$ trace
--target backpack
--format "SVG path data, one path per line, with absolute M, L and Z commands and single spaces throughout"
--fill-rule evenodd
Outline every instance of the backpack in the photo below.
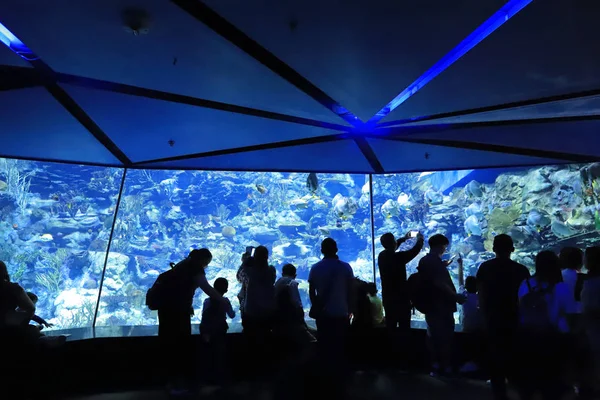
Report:
M 162 307 L 164 302 L 164 292 L 167 285 L 164 283 L 169 280 L 167 279 L 169 270 L 160 274 L 155 281 L 151 288 L 147 291 L 146 296 L 146 305 L 150 310 L 155 311 Z M 173 262 L 169 263 L 171 270 L 177 265 Z
M 538 287 L 532 287 L 528 278 L 526 282 L 528 289 L 528 293 L 521 297 L 519 304 L 520 325 L 523 330 L 530 332 L 550 332 L 556 330 L 555 324 L 552 321 L 549 314 L 549 304 L 545 296 L 554 290 L 552 286 L 545 289 Z
M 407 290 L 412 307 L 425 315 L 432 310 L 432 294 L 431 285 L 425 275 L 417 271 L 409 276 L 407 283 Z

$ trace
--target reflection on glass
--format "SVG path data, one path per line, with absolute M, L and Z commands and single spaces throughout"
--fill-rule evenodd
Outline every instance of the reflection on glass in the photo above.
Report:
M 266 245 L 270 252 L 270 261 L 280 273 L 284 263 L 292 263 L 297 267 L 302 298 L 305 308 L 309 307 L 307 278 L 310 266 L 320 259 L 320 240 L 329 236 L 338 242 L 340 258 L 352 264 L 356 275 L 368 281 L 373 281 L 370 213 L 367 175 L 319 174 L 309 180 L 309 174 L 233 172 L 128 170 L 121 203 L 119 208 L 101 296 L 97 326 L 116 325 L 149 325 L 157 323 L 157 315 L 145 307 L 145 293 L 159 274 L 169 269 L 169 262 L 178 262 L 194 248 L 207 247 L 213 254 L 213 260 L 207 270 L 207 279 L 212 283 L 218 276 L 229 280 L 229 296 L 235 309 L 239 307 L 236 296 L 240 288 L 235 276 L 246 246 Z M 204 295 L 196 296 L 194 304 L 196 312 L 193 322 L 199 322 Z
M 123 172 L 117 169 L 4 159 L 0 159 L 0 259 L 7 264 L 11 280 L 20 284 L 26 290 L 38 295 L 37 314 L 60 329 L 91 326 L 95 312 L 99 288 L 118 191 Z
M 474 275 L 482 262 L 493 257 L 492 246 L 494 236 L 503 233 L 509 234 L 514 240 L 516 250 L 513 259 L 533 269 L 535 255 L 542 249 L 560 250 L 563 246 L 576 246 L 583 248 L 600 243 L 600 164 L 521 168 L 430 172 L 373 176 L 376 249 L 377 255 L 382 249 L 378 238 L 388 231 L 400 236 L 411 230 L 420 230 L 427 238 L 436 233 L 442 233 L 450 239 L 449 256 L 460 253 L 464 259 L 465 276 Z M 422 254 L 408 265 L 408 274 L 414 272 L 421 257 L 428 251 L 426 246 Z M 455 262 L 450 271 L 457 287 L 458 270 Z M 422 320 L 423 315 L 416 314 L 414 320 Z M 380 283 L 378 270 L 376 282 Z M 412 239 L 405 246 L 413 245 Z

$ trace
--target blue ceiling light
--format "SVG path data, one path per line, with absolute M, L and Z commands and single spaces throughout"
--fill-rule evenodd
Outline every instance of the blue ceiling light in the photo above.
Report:
M 9 49 L 27 61 L 33 61 L 39 58 L 26 46 L 26 45 L 13 34 L 10 30 L 0 23 L 0 42 L 4 43 Z
M 459 44 L 427 71 L 410 85 L 370 119 L 366 124 L 373 124 L 377 123 L 418 91 L 464 55 L 520 11 L 534 0 L 510 0 L 504 6 L 481 25 Z

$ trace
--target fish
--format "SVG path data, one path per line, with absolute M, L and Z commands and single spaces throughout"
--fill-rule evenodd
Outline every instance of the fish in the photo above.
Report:
M 534 209 L 532 209 L 529 213 L 526 221 L 527 225 L 538 230 L 539 231 L 543 228 L 547 227 L 551 224 L 551 220 L 549 216 L 545 212 Z
M 260 184 L 256 184 L 256 189 L 259 193 L 264 194 L 268 191 L 265 186 Z
M 572 236 L 576 234 L 576 231 L 571 227 L 569 225 L 562 222 L 558 220 L 554 220 L 551 224 L 551 229 L 553 234 L 559 238 L 564 238 Z
M 479 198 L 483 196 L 483 192 L 481 184 L 479 182 L 472 180 L 465 187 L 465 193 L 467 193 L 470 197 L 474 197 Z
M 358 209 L 358 204 L 351 198 L 343 196 L 338 193 L 334 198 L 332 202 L 333 209 L 337 216 L 341 218 L 347 218 L 355 214 Z
M 308 175 L 306 182 L 307 188 L 308 189 L 310 193 L 314 194 L 318 190 L 319 184 L 318 179 L 316 173 L 312 172 Z
M 403 192 L 398 196 L 397 200 L 398 206 L 401 208 L 406 209 L 410 208 L 411 204 L 410 200 L 410 196 Z
M 430 189 L 425 192 L 424 197 L 428 204 L 433 205 L 438 205 L 443 203 L 443 195 L 435 190 Z
M 419 174 L 417 181 L 422 181 L 420 180 L 430 175 L 434 174 L 434 172 L 423 172 Z
M 472 215 L 466 219 L 464 223 L 464 226 L 465 230 L 469 236 L 473 235 L 477 236 L 481 236 L 482 232 L 482 227 L 481 229 L 480 223 L 477 217 L 473 215 Z
M 382 205 L 381 210 L 382 215 L 386 218 L 391 218 L 399 215 L 399 212 L 397 204 L 393 200 L 389 199 Z
M 467 218 L 471 216 L 476 216 L 474 217 L 480 218 L 482 217 L 482 213 L 481 206 L 479 203 L 472 203 L 472 204 L 468 206 L 465 210 L 465 215 Z

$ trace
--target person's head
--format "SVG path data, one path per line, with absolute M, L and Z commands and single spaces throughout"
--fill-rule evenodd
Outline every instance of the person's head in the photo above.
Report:
M 37 295 L 31 292 L 26 292 L 27 295 L 33 303 L 34 305 L 38 302 L 38 298 Z
M 585 265 L 588 273 L 596 275 L 600 275 L 600 246 L 596 246 L 592 247 L 588 247 L 585 252 Z
M 268 266 L 268 260 L 269 254 L 268 249 L 264 246 L 259 246 L 255 249 L 253 258 L 257 264 L 264 265 Z
M 397 244 L 396 240 L 393 234 L 388 232 L 381 236 L 380 241 L 381 245 L 387 250 L 396 250 Z
M 468 293 L 473 294 L 477 293 L 477 281 L 476 277 L 472 276 L 468 276 L 465 280 L 465 289 Z
M 437 234 L 430 237 L 428 241 L 429 246 L 432 253 L 440 256 L 445 253 L 449 245 L 449 241 L 447 237 L 441 234 Z
M 371 296 L 376 296 L 376 295 L 378 291 L 376 284 L 371 282 L 372 283 L 368 283 L 366 287 L 367 291 L 367 293 Z
M 535 265 L 536 272 L 535 275 L 539 281 L 554 285 L 562 281 L 562 277 L 559 258 L 553 251 L 547 250 L 541 252 L 536 256 Z
M 206 247 L 201 249 L 194 249 L 189 253 L 188 257 L 192 262 L 193 267 L 196 268 L 205 269 L 209 265 L 212 260 L 212 254 Z
M 297 270 L 295 266 L 291 264 L 287 264 L 283 266 L 282 271 L 282 276 L 287 277 L 289 277 L 295 279 L 297 274 Z
M 560 252 L 559 257 L 562 269 L 569 269 L 578 271 L 582 268 L 583 264 L 583 258 L 584 254 L 582 250 L 576 247 L 563 247 Z
M 2 261 L 0 261 L 0 281 L 10 281 L 10 278 L 6 264 Z
M 321 246 L 321 251 L 324 257 L 334 257 L 336 256 L 338 251 L 337 244 L 335 240 L 331 238 L 327 238 L 322 241 Z
M 514 250 L 514 244 L 512 239 L 509 235 L 505 234 L 500 234 L 494 237 L 493 246 L 493 250 L 497 257 L 504 258 L 508 258 Z
M 223 295 L 227 292 L 228 288 L 228 283 L 227 279 L 220 277 L 215 280 L 214 284 L 214 288 L 219 294 Z

